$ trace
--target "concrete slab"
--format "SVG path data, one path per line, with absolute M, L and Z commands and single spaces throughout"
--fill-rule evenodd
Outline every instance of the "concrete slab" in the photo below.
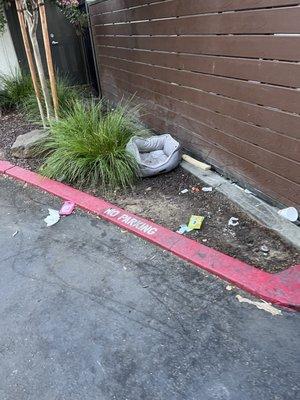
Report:
M 206 274 L 155 246 L 119 229 L 113 225 L 83 213 L 67 217 L 51 228 L 46 228 L 44 221 L 48 207 L 59 208 L 61 202 L 56 198 L 4 178 L 0 178 L 0 267 L 0 400 L 87 400 L 96 399 L 141 400 L 211 400 L 216 399 L 245 400 L 295 400 L 300 389 L 297 373 L 299 356 L 300 326 L 300 314 L 284 311 L 281 316 L 273 316 L 248 304 L 240 304 L 234 296 L 241 291 L 226 291 L 224 282 Z

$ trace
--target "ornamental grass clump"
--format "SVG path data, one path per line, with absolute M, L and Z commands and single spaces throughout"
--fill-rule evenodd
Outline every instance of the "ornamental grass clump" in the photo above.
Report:
M 126 144 L 133 135 L 143 135 L 148 132 L 138 121 L 138 108 L 132 108 L 129 103 L 120 105 L 113 109 L 104 109 L 103 104 L 76 102 L 72 108 L 60 120 L 51 122 L 50 135 L 42 146 L 43 150 L 49 153 L 41 169 L 42 174 L 48 177 L 82 186 L 91 186 L 102 185 L 107 188 L 131 186 L 137 176 L 137 165 L 135 159 L 126 150 Z
M 0 95 L 0 108 L 4 110 L 8 110 L 15 109 L 21 107 L 25 103 L 28 98 L 34 91 L 33 86 L 30 75 L 25 72 L 21 72 L 17 70 L 11 75 L 0 74 L 0 88 L 1 86 Z

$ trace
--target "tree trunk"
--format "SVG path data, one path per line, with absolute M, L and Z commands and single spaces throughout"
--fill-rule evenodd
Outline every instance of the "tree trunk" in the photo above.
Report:
M 48 120 L 51 118 L 52 112 L 52 108 L 50 95 L 49 90 L 46 79 L 43 66 L 39 47 L 37 39 L 36 32 L 32 32 L 34 33 L 30 34 L 32 45 L 33 51 L 35 58 L 38 73 L 45 102 L 46 112 Z
M 20 0 L 16 0 L 16 5 L 22 36 L 26 54 L 32 80 L 35 93 L 40 114 L 42 122 L 44 129 L 46 125 L 45 121 L 44 108 L 43 110 L 41 95 L 37 77 L 36 72 L 35 66 L 31 50 L 27 31 L 25 22 L 23 10 L 22 9 Z
M 23 3 L 24 14 L 27 25 L 30 38 L 31 42 L 38 74 L 44 99 L 47 117 L 48 120 L 50 120 L 52 113 L 52 108 L 51 99 L 42 61 L 40 50 L 37 38 L 37 31 L 38 19 L 39 15 L 38 13 L 37 4 L 33 2 L 33 9 L 31 14 L 28 9 L 26 0 L 23 0 L 22 5 Z

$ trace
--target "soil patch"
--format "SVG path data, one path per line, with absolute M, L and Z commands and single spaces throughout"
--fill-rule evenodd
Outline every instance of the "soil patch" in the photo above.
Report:
M 180 167 L 170 173 L 138 181 L 131 191 L 117 190 L 109 192 L 99 188 L 95 189 L 85 188 L 86 191 L 96 196 L 100 196 L 125 209 L 142 216 L 173 230 L 177 230 L 181 224 L 186 224 L 192 214 L 201 215 L 205 217 L 203 228 L 199 231 L 191 231 L 187 236 L 204 244 L 269 272 L 278 272 L 296 264 L 300 263 L 300 254 L 294 247 L 286 243 L 274 232 L 258 223 L 223 195 L 215 190 L 211 192 L 204 192 L 200 189 L 205 185 Z M 26 123 L 20 114 L 11 114 L 0 118 L 0 147 L 4 148 L 6 158 L 17 165 L 36 170 L 42 161 L 30 159 L 24 160 L 11 157 L 9 149 L 17 135 L 25 133 L 35 126 Z M 231 217 L 239 218 L 239 226 L 228 226 L 228 222 Z M 269 250 L 266 254 L 261 249 L 263 245 Z M 181 194 L 182 189 L 188 189 L 187 193 Z

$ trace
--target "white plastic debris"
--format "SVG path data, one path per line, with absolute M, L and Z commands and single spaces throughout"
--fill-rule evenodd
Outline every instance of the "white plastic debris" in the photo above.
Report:
M 184 189 L 179 192 L 182 194 L 184 194 L 188 193 L 188 189 Z
M 186 224 L 182 224 L 176 232 L 180 234 L 182 234 L 190 232 L 193 229 L 189 229 L 187 225 Z
M 49 215 L 43 220 L 46 222 L 47 226 L 48 227 L 52 226 L 57 223 L 60 219 L 60 216 L 59 211 L 52 209 L 48 209 L 49 213 Z
M 268 246 L 264 245 L 263 244 L 260 248 L 260 250 L 264 253 L 269 253 L 270 250 L 269 250 Z
M 239 225 L 239 219 L 235 217 L 231 217 L 228 222 L 228 226 L 235 226 Z
M 244 189 L 244 192 L 247 194 L 251 194 L 252 195 L 253 194 L 250 190 L 246 189 Z
M 261 301 L 253 301 L 249 299 L 243 297 L 239 295 L 236 295 L 236 297 L 240 303 L 247 303 L 253 305 L 254 305 L 259 309 L 261 309 L 272 314 L 273 315 L 282 315 L 282 311 L 274 307 L 269 303 L 264 301 L 260 302 Z
M 19 232 L 17 229 L 13 234 L 12 237 L 15 237 Z
M 292 222 L 298 221 L 297 220 L 299 215 L 297 209 L 293 207 L 289 207 L 278 211 L 278 214 L 284 218 Z
M 226 288 L 226 290 L 230 291 L 234 288 L 230 285 L 227 285 Z
M 211 187 L 203 187 L 202 190 L 204 192 L 210 192 L 214 189 Z

